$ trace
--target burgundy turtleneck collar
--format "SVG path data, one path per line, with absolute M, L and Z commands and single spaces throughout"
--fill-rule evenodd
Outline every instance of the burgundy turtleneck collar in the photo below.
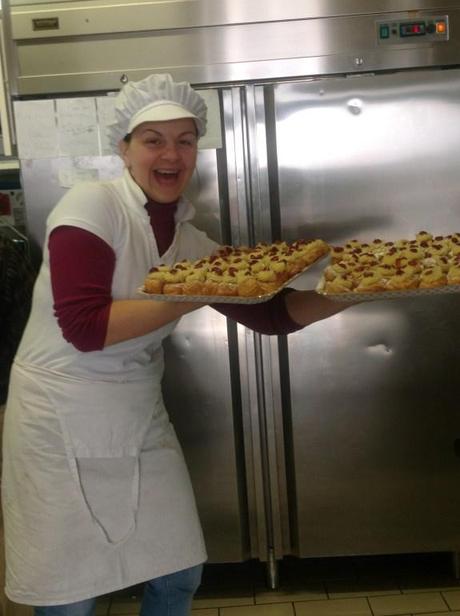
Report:
M 173 241 L 175 230 L 175 216 L 178 201 L 167 203 L 160 203 L 150 200 L 144 206 L 150 218 L 151 226 L 155 236 L 160 256 L 165 253 Z

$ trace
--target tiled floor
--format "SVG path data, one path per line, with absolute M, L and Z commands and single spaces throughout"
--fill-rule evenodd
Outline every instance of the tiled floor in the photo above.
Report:
M 410 616 L 424 614 L 432 616 L 460 616 L 460 580 L 455 579 L 451 554 L 427 554 L 423 555 L 384 556 L 301 560 L 289 558 L 279 564 L 279 589 L 270 591 L 265 582 L 265 567 L 257 561 L 231 565 L 206 565 L 202 585 L 194 601 L 192 616 Z M 138 614 L 142 588 L 136 588 L 101 599 L 98 605 L 98 616 L 129 616 Z

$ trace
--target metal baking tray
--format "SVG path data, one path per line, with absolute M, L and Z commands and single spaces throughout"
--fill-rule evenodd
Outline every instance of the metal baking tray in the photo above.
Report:
M 451 294 L 456 294 L 460 293 L 460 284 L 444 285 L 440 287 L 404 290 L 386 291 L 378 291 L 370 293 L 353 292 L 332 294 L 324 291 L 324 278 L 322 278 L 316 288 L 316 292 L 334 301 L 346 302 L 369 301 L 415 297 L 420 297 Z
M 210 296 L 194 295 L 185 295 L 157 294 L 147 293 L 140 288 L 138 291 L 141 296 L 145 299 L 170 302 L 193 302 L 206 304 L 217 303 L 240 304 L 255 304 L 265 302 L 274 297 L 285 285 L 283 285 L 276 291 L 270 294 L 251 297 L 229 296 L 222 296 L 214 295 Z

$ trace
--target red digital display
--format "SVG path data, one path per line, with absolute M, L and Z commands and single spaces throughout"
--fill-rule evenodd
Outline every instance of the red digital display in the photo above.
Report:
M 400 25 L 400 36 L 403 37 L 416 36 L 425 35 L 426 33 L 425 22 L 417 22 L 415 23 L 405 23 Z

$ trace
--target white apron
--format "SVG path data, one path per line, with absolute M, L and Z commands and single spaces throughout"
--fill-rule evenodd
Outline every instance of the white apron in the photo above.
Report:
M 206 555 L 191 484 L 181 450 L 163 404 L 160 387 L 163 370 L 162 340 L 172 329 L 174 324 L 152 333 L 96 352 L 82 353 L 64 341 L 52 314 L 47 254 L 34 291 L 34 307 L 12 370 L 4 427 L 2 494 L 7 567 L 5 592 L 12 601 L 33 605 L 59 605 L 101 595 L 204 562 Z M 60 224 L 75 224 L 76 204 L 88 202 L 96 211 L 91 219 L 83 217 L 81 226 L 99 234 L 114 247 L 121 268 L 114 272 L 113 297 L 133 297 L 148 268 L 159 260 L 140 190 L 127 177 L 108 186 L 110 199 L 93 195 L 91 186 L 70 195 L 70 207 L 51 216 L 50 229 Z M 217 245 L 190 226 L 178 221 L 174 244 L 161 261 L 168 262 L 210 254 Z M 115 195 L 120 211 L 106 208 Z M 135 254 L 129 262 L 122 257 Z

